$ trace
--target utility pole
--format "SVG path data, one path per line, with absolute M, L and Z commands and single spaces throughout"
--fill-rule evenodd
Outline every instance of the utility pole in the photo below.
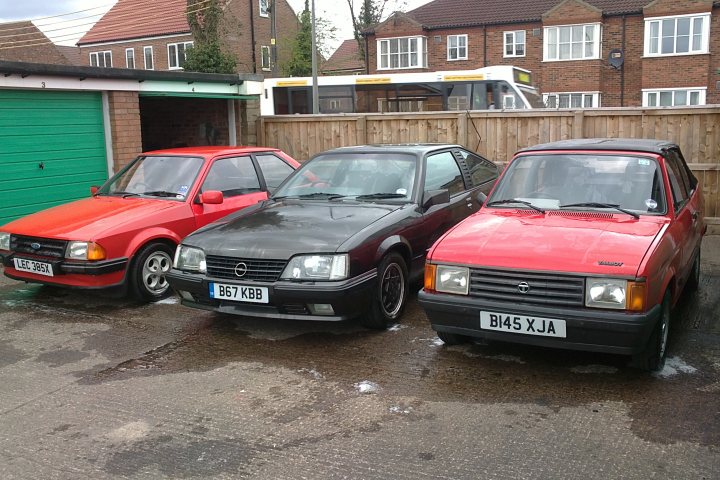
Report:
M 315 8 L 315 0 L 312 0 L 311 23 L 311 55 L 312 63 L 311 61 L 312 69 L 312 106 L 313 114 L 319 114 L 319 97 L 317 79 L 317 66 L 316 43 L 316 31 Z
M 270 0 L 271 2 L 270 6 L 271 24 L 271 36 L 270 43 L 271 41 L 270 52 L 271 71 L 273 77 L 278 77 L 277 62 L 277 53 L 276 30 L 276 0 Z

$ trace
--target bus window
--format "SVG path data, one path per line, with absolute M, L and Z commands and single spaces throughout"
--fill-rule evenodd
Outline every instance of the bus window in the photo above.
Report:
M 447 103 L 447 109 L 450 110 L 456 111 L 469 109 L 469 103 L 470 93 L 472 86 L 471 84 L 454 84 L 447 87 L 448 96 Z
M 319 102 L 319 113 L 324 113 L 328 114 L 335 113 L 354 113 L 354 87 L 350 86 L 319 86 L 318 90 Z

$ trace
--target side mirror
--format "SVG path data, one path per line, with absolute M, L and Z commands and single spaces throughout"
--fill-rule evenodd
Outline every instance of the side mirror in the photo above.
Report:
M 210 191 L 203 192 L 200 197 L 201 204 L 223 204 L 223 195 L 221 191 L 209 190 Z
M 95 196 L 97 193 L 99 189 L 99 186 L 91 186 L 90 188 L 91 196 Z
M 450 202 L 450 197 L 449 192 L 446 188 L 441 190 L 431 190 L 423 192 L 422 203 L 422 208 L 426 210 L 433 206 L 438 205 L 445 204 Z
M 476 197 L 478 202 L 479 202 L 480 206 L 483 206 L 485 203 L 487 199 L 487 195 L 483 192 L 481 191 L 479 192 L 478 192 Z

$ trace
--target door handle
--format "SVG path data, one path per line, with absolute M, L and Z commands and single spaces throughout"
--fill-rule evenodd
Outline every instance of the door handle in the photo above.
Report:
M 694 211 L 692 214 L 693 221 L 697 221 L 698 217 L 699 217 L 699 213 L 698 211 Z

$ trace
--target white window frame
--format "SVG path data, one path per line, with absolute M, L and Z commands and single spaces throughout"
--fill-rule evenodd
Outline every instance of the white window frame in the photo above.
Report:
M 126 48 L 125 50 L 126 68 L 131 69 L 135 69 L 136 67 L 135 56 L 135 52 L 134 48 Z M 131 57 L 127 54 L 131 53 Z M 132 62 L 132 67 L 131 65 Z
M 518 57 L 525 57 L 527 50 L 526 44 L 527 40 L 527 32 L 524 30 L 517 30 L 513 31 L 507 31 L 503 32 L 503 58 Z M 517 37 L 520 32 L 522 32 L 524 37 L 522 42 L 517 41 Z M 523 51 L 522 55 L 517 53 L 517 46 L 522 45 Z M 513 54 L 508 54 L 507 49 L 508 45 L 512 45 Z M 512 41 L 510 44 L 508 41 L 508 35 L 512 35 Z
M 682 107 L 687 106 L 694 106 L 689 103 L 692 94 L 694 93 L 698 95 L 698 101 L 697 105 L 706 105 L 706 99 L 707 87 L 689 87 L 685 88 L 666 88 L 644 89 L 642 91 L 643 98 L 642 103 L 643 107 L 654 108 L 665 108 L 669 106 L 659 106 L 661 93 L 672 92 L 672 107 L 678 106 Z M 678 92 L 684 92 L 688 103 L 678 105 L 676 97 Z M 654 94 L 655 95 L 653 105 L 651 102 Z
M 193 41 L 189 41 L 185 42 L 181 42 L 171 43 L 167 44 L 168 62 L 168 70 L 180 70 L 184 68 L 180 66 L 179 51 L 178 46 L 183 44 L 183 56 L 188 48 L 188 47 L 192 47 L 194 43 Z M 175 53 L 172 57 L 170 51 L 171 47 L 175 47 Z M 175 60 L 175 66 L 172 66 L 171 58 Z M 185 59 L 183 58 L 183 64 Z
M 144 69 L 149 70 L 154 70 L 154 58 L 153 47 L 151 46 L 144 46 L 143 49 L 143 55 Z M 147 58 L 147 54 L 148 50 L 150 54 L 150 65 L 148 68 Z
M 377 70 L 394 70 L 427 68 L 427 38 L 423 36 L 409 36 L 407 37 L 395 37 L 378 39 L 376 42 L 377 48 Z M 404 67 L 400 65 L 400 55 L 406 54 L 408 58 L 408 66 Z M 391 65 L 391 55 L 398 55 L 398 67 L 392 67 Z M 390 43 L 394 41 L 398 41 L 398 51 L 395 53 L 391 52 L 391 48 Z M 400 43 L 402 41 L 407 41 L 407 51 L 402 53 Z M 410 50 L 411 40 L 416 40 L 416 44 L 417 50 L 413 51 Z M 416 54 L 417 63 L 411 65 L 412 53 Z M 383 44 L 387 45 L 386 49 L 387 53 L 383 54 Z M 383 67 L 383 59 L 387 59 L 387 65 Z
M 649 57 L 659 57 L 693 55 L 708 54 L 709 50 L 710 13 L 696 14 L 645 18 L 644 41 L 644 56 Z M 673 50 L 677 50 L 677 25 L 678 19 L 690 18 L 690 26 L 687 52 L 682 52 L 662 53 L 663 34 L 662 29 L 665 20 L 674 20 L 673 32 L 675 32 Z M 700 34 L 701 41 L 701 45 L 699 49 L 693 49 L 696 19 L 702 20 L 702 30 Z M 653 24 L 657 24 L 657 37 L 652 36 L 652 28 Z M 656 39 L 658 45 L 653 45 L 653 39 Z M 654 48 L 658 51 L 653 52 Z
M 459 35 L 447 35 L 447 61 L 460 61 L 468 59 L 468 34 L 461 34 Z M 451 46 L 451 39 L 454 37 L 456 44 L 455 48 Z M 456 50 L 456 54 L 455 58 L 451 58 L 451 51 Z M 461 50 L 464 50 L 464 55 L 460 56 Z
M 543 93 L 543 101 L 548 108 L 563 109 L 575 109 L 600 108 L 600 92 L 550 92 L 548 93 Z M 580 95 L 581 103 L 581 107 L 576 107 L 572 106 L 572 97 Z M 563 96 L 567 96 L 568 106 L 560 106 L 560 101 Z M 553 107 L 547 106 L 550 97 L 555 97 L 555 106 Z M 591 105 L 587 107 L 586 103 L 590 101 Z
M 261 46 L 261 69 L 264 71 L 270 71 L 271 69 L 270 46 Z M 266 61 L 267 58 L 267 63 Z
M 105 68 L 112 68 L 112 51 L 108 50 L 104 51 L 92 52 L 89 54 L 90 62 L 90 66 Z M 99 60 L 102 55 L 103 61 L 103 65 L 100 65 Z M 93 65 L 93 58 L 95 59 L 95 63 Z M 109 56 L 109 66 L 107 60 Z
M 269 18 L 269 13 L 270 9 L 269 0 L 259 0 L 258 13 L 259 16 L 265 18 Z
M 543 46 L 543 61 L 547 62 L 554 61 L 570 61 L 593 60 L 600 58 L 602 29 L 600 23 L 589 23 L 587 24 L 561 25 L 556 26 L 544 27 Z M 582 55 L 576 58 L 572 57 L 573 43 L 578 44 L 572 40 L 573 28 L 583 27 L 583 39 L 580 41 L 581 45 Z M 587 50 L 586 47 L 588 43 L 584 39 L 588 28 L 593 28 L 592 55 L 586 55 Z M 561 58 L 560 47 L 564 44 L 569 44 L 570 58 Z M 564 29 L 570 29 L 570 42 L 560 42 L 561 34 Z M 556 41 L 554 55 L 551 51 L 551 37 L 554 37 Z

